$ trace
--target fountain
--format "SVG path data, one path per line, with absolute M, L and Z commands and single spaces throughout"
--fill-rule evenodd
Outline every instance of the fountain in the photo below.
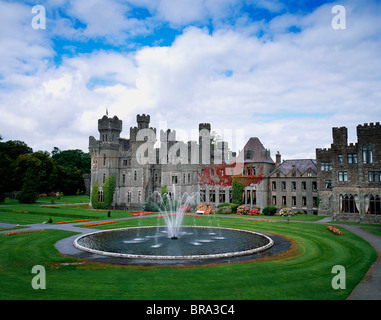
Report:
M 250 255 L 267 250 L 273 246 L 274 241 L 266 235 L 252 231 L 211 226 L 182 226 L 185 210 L 181 210 L 180 204 L 187 205 L 199 202 L 199 193 L 189 195 L 184 193 L 182 197 L 176 198 L 175 187 L 173 186 L 173 192 L 162 196 L 158 193 L 154 195 L 160 199 L 156 204 L 160 210 L 160 215 L 165 221 L 165 226 L 159 226 L 159 219 L 157 226 L 125 228 L 121 229 L 101 231 L 83 235 L 74 240 L 74 246 L 78 249 L 96 254 L 114 257 L 154 261 L 161 260 L 197 260 L 229 258 Z

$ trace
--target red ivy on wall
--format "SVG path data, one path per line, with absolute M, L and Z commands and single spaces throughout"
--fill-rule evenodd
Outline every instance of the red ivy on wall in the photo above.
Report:
M 263 166 L 258 167 L 255 175 L 251 174 L 247 175 L 244 174 L 232 175 L 227 174 L 226 169 L 229 168 L 236 168 L 242 173 L 244 166 L 243 164 L 235 165 L 228 165 L 225 163 L 220 164 L 212 164 L 204 168 L 198 174 L 198 182 L 201 187 L 206 185 L 211 186 L 215 186 L 224 187 L 232 185 L 232 179 L 235 179 L 242 183 L 245 188 L 251 184 L 260 184 L 265 177 L 263 170 Z M 249 171 L 252 172 L 252 170 Z

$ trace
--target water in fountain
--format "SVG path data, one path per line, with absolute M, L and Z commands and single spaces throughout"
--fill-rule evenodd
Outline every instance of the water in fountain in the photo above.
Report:
M 198 193 L 193 193 L 189 196 L 186 192 L 181 196 L 177 197 L 176 193 L 176 189 L 174 184 L 172 188 L 172 193 L 166 193 L 161 195 L 157 192 L 154 193 L 155 197 L 161 200 L 156 204 L 161 214 L 164 218 L 166 224 L 168 237 L 172 239 L 178 239 L 184 216 L 185 212 L 185 207 L 197 202 L 199 195 Z

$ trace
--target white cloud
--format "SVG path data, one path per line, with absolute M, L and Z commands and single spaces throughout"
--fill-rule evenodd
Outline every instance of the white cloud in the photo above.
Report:
M 61 149 L 79 147 L 86 151 L 89 135 L 97 136 L 97 121 L 108 107 L 109 115 L 116 115 L 123 120 L 124 130 L 121 136 L 128 137 L 129 127 L 135 125 L 136 113 L 150 113 L 152 125 L 158 127 L 160 121 L 166 120 L 170 129 L 197 129 L 199 122 L 211 122 L 212 129 L 244 129 L 246 139 L 256 135 L 273 154 L 279 150 L 284 158 L 314 158 L 315 148 L 330 145 L 332 126 L 347 126 L 353 143 L 355 126 L 360 123 L 380 121 L 381 113 L 379 108 L 381 80 L 381 70 L 375 66 L 381 65 L 379 6 L 364 8 L 347 2 L 347 30 L 332 30 L 330 5 L 326 5 L 305 16 L 286 13 L 267 23 L 251 23 L 247 20 L 217 29 L 211 35 L 207 29 L 188 27 L 169 47 L 146 47 L 130 53 L 98 51 L 64 59 L 60 66 L 52 67 L 43 58 L 51 53 L 44 35 L 34 34 L 35 42 L 22 41 L 23 19 L 17 22 L 21 26 L 5 39 L 7 47 L 12 47 L 11 38 L 19 44 L 21 52 L 11 53 L 0 50 L 0 55 L 10 62 L 2 66 L 6 82 L 19 85 L 6 93 L 0 88 L 0 110 L 10 121 L 0 120 L 2 136 L 6 139 L 20 138 L 35 148 L 50 150 L 56 145 Z M 83 4 L 75 4 L 70 10 L 87 24 L 85 31 L 88 36 L 97 35 L 120 37 L 125 32 L 127 7 L 117 3 L 96 19 L 102 4 L 93 1 L 94 7 L 85 8 Z M 187 10 L 180 9 L 176 3 L 161 1 L 151 2 L 144 4 L 154 14 L 178 25 L 213 17 L 224 17 L 224 11 L 218 11 L 215 0 L 194 2 Z M 111 17 L 115 19 L 115 24 L 101 29 L 102 23 Z M 266 34 L 261 38 L 252 35 L 262 27 Z M 227 9 L 236 2 L 227 0 L 223 2 Z M 300 28 L 299 32 L 289 33 L 291 27 Z M 282 7 L 267 8 L 278 12 Z M 32 69 L 34 74 L 22 73 Z M 73 31 L 69 24 L 66 32 Z M 163 12 L 165 5 L 170 6 Z

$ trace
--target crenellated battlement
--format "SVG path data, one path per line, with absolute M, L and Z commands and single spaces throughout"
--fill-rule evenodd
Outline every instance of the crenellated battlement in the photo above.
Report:
M 161 142 L 176 141 L 176 130 L 166 129 L 168 130 L 160 130 L 160 140 Z
M 377 123 L 365 123 L 362 125 L 358 125 L 357 128 L 357 134 L 358 136 L 365 135 L 381 135 L 381 127 L 380 122 L 375 122 Z
M 209 123 L 200 123 L 199 126 L 199 131 L 202 131 L 200 130 L 207 129 L 210 133 L 211 129 L 211 124 Z
M 109 118 L 109 117 L 105 115 L 100 119 L 98 121 L 98 129 L 99 131 L 106 130 L 113 130 L 121 132 L 122 130 L 122 120 L 119 120 L 117 116 L 112 117 L 114 118 Z

